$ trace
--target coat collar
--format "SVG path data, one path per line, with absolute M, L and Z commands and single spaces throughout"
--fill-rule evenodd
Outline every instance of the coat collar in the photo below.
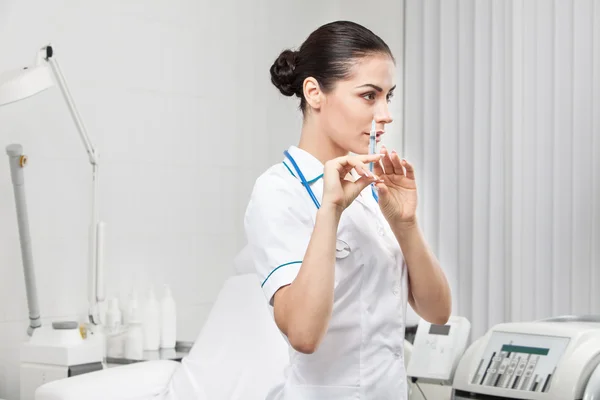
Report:
M 290 146 L 287 152 L 291 155 L 307 182 L 311 184 L 317 181 L 323 177 L 324 165 L 310 153 L 295 146 Z M 283 162 L 291 174 L 298 179 L 300 179 L 296 170 L 294 167 L 292 162 L 286 157 Z
M 316 182 L 321 180 L 323 178 L 324 166 L 318 159 L 306 151 L 295 146 L 290 146 L 287 151 L 292 157 L 307 181 L 312 186 Z M 367 186 L 355 200 L 367 208 L 378 207 L 372 196 L 371 188 Z M 292 175 L 299 180 L 301 180 L 291 161 L 287 157 L 282 161 L 290 173 Z M 319 193 L 319 200 L 321 200 L 322 194 L 322 190 L 317 190 Z

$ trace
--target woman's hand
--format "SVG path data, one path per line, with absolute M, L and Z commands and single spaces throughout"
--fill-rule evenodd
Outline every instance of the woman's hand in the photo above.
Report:
M 382 160 L 383 168 L 379 162 L 375 164 L 374 171 L 383 181 L 376 184 L 379 194 L 379 205 L 382 212 L 386 219 L 390 222 L 404 224 L 408 226 L 414 225 L 416 221 L 417 197 L 417 190 L 413 166 L 404 159 L 400 159 L 398 154 L 394 151 L 390 152 L 383 146 L 381 152 L 383 156 Z
M 369 171 L 369 169 L 365 164 L 372 162 L 376 163 L 385 155 L 381 154 L 346 156 L 333 159 L 325 163 L 323 194 L 323 205 L 334 205 L 340 212 L 346 209 L 355 199 L 365 187 L 374 182 L 382 182 L 379 178 Z M 361 177 L 354 182 L 349 181 L 344 178 L 353 168 Z

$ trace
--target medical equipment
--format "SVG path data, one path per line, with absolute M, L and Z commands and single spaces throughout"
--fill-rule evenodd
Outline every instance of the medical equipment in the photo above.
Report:
M 432 324 L 420 318 L 413 345 L 412 355 L 407 365 L 407 376 L 411 384 L 409 388 L 409 400 L 450 400 L 452 391 L 451 385 L 453 375 L 459 360 L 466 348 L 470 333 L 470 323 L 466 318 L 452 315 L 446 325 Z
M 310 187 L 310 184 L 317 180 L 314 180 L 310 182 L 307 181 L 296 162 L 292 156 L 291 156 L 287 150 L 283 154 L 288 158 L 291 163 L 297 174 L 297 178 L 300 179 L 302 184 L 306 189 L 313 202 L 318 209 L 320 208 L 320 204 L 314 193 Z M 376 202 L 378 199 L 374 189 L 372 191 Z M 291 174 L 295 176 L 292 172 L 290 171 Z M 283 164 L 287 167 L 285 163 Z M 320 177 L 316 179 L 321 179 Z
M 89 253 L 88 289 L 89 315 L 91 324 L 99 324 L 98 303 L 104 300 L 103 270 L 102 266 L 103 222 L 99 222 L 98 209 L 98 153 L 92 144 L 69 91 L 64 77 L 57 61 L 53 54 L 53 48 L 49 45 L 41 48 L 38 52 L 34 66 L 4 73 L 0 77 L 0 106 L 15 102 L 29 97 L 48 89 L 54 85 L 53 74 L 62 93 L 87 153 L 92 167 L 92 176 L 93 180 Z M 18 185 L 14 184 L 15 180 L 22 182 L 22 166 L 13 161 L 18 157 L 23 157 L 20 146 L 6 148 L 11 158 L 11 168 L 17 204 L 17 214 L 19 221 L 21 246 L 22 250 L 30 312 L 30 326 L 28 331 L 29 335 L 40 326 L 35 318 L 39 314 L 35 284 L 32 273 L 33 269 L 31 250 L 29 243 L 27 214 L 22 211 L 26 208 L 24 203 L 19 203 L 25 198 L 21 195 L 22 189 L 22 183 Z
M 20 399 L 25 400 L 33 399 L 36 388 L 49 381 L 91 371 L 102 369 L 103 351 L 104 347 L 100 338 L 91 334 L 85 339 L 81 335 L 78 323 L 73 321 L 61 322 L 55 322 L 50 326 L 42 326 L 40 316 L 36 286 L 24 186 L 24 177 L 22 169 L 27 165 L 27 158 L 23 153 L 23 147 L 17 143 L 6 148 L 9 159 L 17 211 L 29 312 L 29 326 L 27 331 L 30 339 L 21 346 L 20 381 Z
M 415 382 L 419 381 L 451 385 L 455 369 L 467 346 L 470 333 L 471 324 L 466 318 L 458 316 L 451 316 L 445 325 L 432 324 L 422 319 L 419 322 L 413 346 L 413 356 L 407 368 L 407 375 Z
M 102 363 L 104 348 L 101 336 L 93 335 L 83 339 L 77 322 L 54 322 L 51 327 L 42 327 L 35 330 L 30 340 L 22 345 L 21 352 L 20 377 L 20 400 L 33 400 L 37 388 L 48 382 L 104 369 Z
M 574 318 L 531 322 L 506 323 L 495 326 L 470 346 L 461 359 L 455 373 L 453 384 L 453 398 L 457 400 L 464 399 L 517 399 L 540 400 L 600 400 L 600 322 Z
M 40 316 L 25 195 L 23 169 L 28 162 L 20 144 L 11 144 L 5 149 L 8 154 L 15 197 L 18 225 L 29 312 L 29 325 L 27 332 L 31 338 L 21 346 L 20 383 L 20 399 L 25 400 L 33 399 L 36 388 L 49 381 L 101 369 L 104 356 L 104 345 L 102 335 L 98 330 L 90 329 L 85 338 L 81 334 L 78 323 L 74 321 L 56 321 L 50 326 L 42 326 Z M 46 46 L 38 52 L 35 66 L 21 70 L 2 74 L 0 78 L 0 106 L 27 98 L 45 90 L 54 85 L 53 72 L 66 102 L 87 152 L 93 171 L 92 220 L 90 235 L 89 260 L 89 319 L 92 325 L 99 324 L 97 303 L 104 300 L 102 269 L 102 251 L 103 223 L 98 221 L 97 203 L 98 169 L 98 160 L 97 153 L 92 145 L 66 85 L 63 75 L 53 55 L 52 46 Z

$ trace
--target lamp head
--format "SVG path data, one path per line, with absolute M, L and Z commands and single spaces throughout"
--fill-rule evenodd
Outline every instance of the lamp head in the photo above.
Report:
M 21 100 L 27 98 L 43 91 L 54 85 L 54 81 L 51 69 L 46 59 L 39 56 L 36 65 L 17 70 L 8 71 L 0 74 L 0 106 Z

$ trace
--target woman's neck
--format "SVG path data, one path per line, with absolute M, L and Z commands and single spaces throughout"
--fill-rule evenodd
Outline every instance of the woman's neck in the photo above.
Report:
M 304 122 L 298 147 L 303 150 L 309 153 L 319 160 L 323 164 L 332 159 L 347 155 L 348 151 L 340 147 L 331 140 L 315 122 L 313 118 L 307 118 Z

